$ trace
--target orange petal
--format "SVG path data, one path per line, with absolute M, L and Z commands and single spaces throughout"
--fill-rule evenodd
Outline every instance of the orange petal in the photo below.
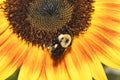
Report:
M 8 41 L 5 42 L 0 48 L 0 80 L 6 79 L 8 77 L 12 74 L 18 69 L 16 68 L 19 68 L 27 54 L 25 54 L 29 52 L 28 51 L 27 49 L 29 49 L 26 45 L 26 43 L 24 42 L 18 41 L 17 37 L 15 35 L 11 35 L 11 36 Z
M 102 62 L 107 65 L 115 68 L 119 68 L 120 70 L 120 62 L 119 64 L 120 60 L 119 56 L 120 57 L 119 51 L 120 53 L 120 48 L 118 49 L 117 50 L 118 46 L 117 48 L 118 44 L 116 47 L 113 43 L 112 45 L 112 41 L 110 46 L 105 44 L 101 39 L 101 42 L 99 38 L 99 41 L 97 38 L 96 42 L 97 40 L 97 43 L 93 41 L 90 40 L 92 46 L 95 51 L 95 52 L 99 58 L 101 62 Z M 111 42 L 109 40 L 111 39 L 107 40 L 107 41 Z M 120 44 L 120 42 L 119 43 L 118 41 L 116 42 Z M 100 38 L 102 37 L 97 37 Z M 105 38 L 104 41 L 106 40 Z
M 119 63 L 120 61 L 120 57 L 119 59 L 120 55 L 120 52 L 119 54 L 120 50 L 120 45 L 119 47 L 120 43 L 119 35 L 120 35 L 116 30 L 116 32 L 108 29 L 106 26 L 100 26 L 99 24 L 98 28 L 93 29 L 93 32 L 90 33 L 93 35 L 89 35 L 89 38 L 86 38 L 86 39 L 93 48 L 95 50 L 95 54 L 97 54 L 98 58 L 99 56 L 100 61 L 109 66 L 116 68 L 120 68 L 120 63 Z M 92 39 L 90 38 L 91 36 L 92 38 Z
M 45 67 L 46 75 L 47 79 L 52 80 L 57 80 L 55 79 L 60 80 L 70 80 L 68 73 L 66 69 L 65 64 L 62 58 L 62 61 L 57 64 L 55 64 L 55 62 L 51 59 L 50 55 L 47 54 L 51 54 L 47 52 L 46 55 L 47 53 L 46 58 L 46 63 Z
M 42 70 L 44 66 L 45 56 L 45 54 L 44 54 L 42 49 L 37 47 L 32 47 L 32 50 L 31 48 L 30 52 L 27 57 L 24 61 L 20 71 L 18 80 L 38 80 L 42 72 Z M 42 78 L 41 80 L 43 80 Z
M 89 65 L 92 75 L 95 80 L 107 80 L 107 78 L 103 69 L 101 62 L 100 63 L 98 56 L 97 58 L 96 54 L 93 53 L 96 53 L 92 50 L 91 46 L 93 46 L 89 44 L 86 39 L 82 39 L 80 40 L 76 40 L 77 43 L 78 41 L 78 45 L 75 46 L 78 46 L 81 51 L 82 53 L 83 51 L 83 54 L 87 56 L 86 59 L 89 59 L 87 61 Z
M 5 31 L 2 35 L 1 33 L 0 40 L 0 46 L 6 42 L 9 38 L 12 33 L 12 30 L 9 29 L 5 30 Z
M 68 59 L 64 58 L 66 59 L 66 64 L 68 65 L 66 65 L 68 69 L 68 71 L 72 80 L 74 80 L 74 76 L 77 80 L 92 80 L 92 76 L 91 73 L 88 63 L 87 59 L 88 60 L 86 55 L 84 55 L 84 51 L 81 51 L 80 45 L 77 40 L 78 39 L 74 39 L 72 47 L 71 53 L 70 53 L 66 56 L 71 55 L 68 57 L 72 57 L 70 58 L 66 58 Z M 73 64 L 71 67 L 71 62 Z M 73 70 L 74 68 L 76 71 L 76 72 Z M 67 62 L 70 60 L 70 63 Z M 69 70 L 71 69 L 74 71 Z M 78 76 L 75 75 L 77 75 L 78 73 Z M 74 75 L 72 75 L 73 73 Z M 78 45 L 80 46 L 77 46 Z

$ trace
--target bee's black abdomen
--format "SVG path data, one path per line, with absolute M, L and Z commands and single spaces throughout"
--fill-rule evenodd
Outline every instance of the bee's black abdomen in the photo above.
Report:
M 65 48 L 63 48 L 61 46 L 57 47 L 57 48 L 52 50 L 51 53 L 51 57 L 55 60 L 57 60 L 64 54 Z

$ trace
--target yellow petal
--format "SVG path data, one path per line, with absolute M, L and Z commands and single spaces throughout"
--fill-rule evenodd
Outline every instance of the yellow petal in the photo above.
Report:
M 45 54 L 44 54 L 42 49 L 37 47 L 32 47 L 32 50 L 31 48 L 30 52 L 27 57 L 24 61 L 20 71 L 18 80 L 35 80 L 39 79 L 39 77 L 41 74 L 42 70 L 44 66 Z
M 51 54 L 47 52 L 46 55 L 47 53 L 46 57 L 46 61 L 44 62 L 46 62 L 45 67 L 46 75 L 47 79 L 52 80 L 57 80 L 55 79 L 60 80 L 71 80 L 68 73 L 66 69 L 64 60 L 63 60 L 59 62 L 58 63 L 58 64 L 51 59 L 50 55 L 47 54 Z
M 75 46 L 79 47 L 79 48 L 82 53 L 82 54 L 86 56 L 86 61 L 89 65 L 90 70 L 92 74 L 92 77 L 96 80 L 107 80 L 107 78 L 104 71 L 101 63 L 97 57 L 94 53 L 94 52 L 90 46 L 92 46 L 88 44 L 90 43 L 85 42 L 88 40 L 84 39 L 80 39 L 82 40 L 77 39 L 76 42 L 79 43 Z
M 8 30 L 5 30 L 5 32 L 1 34 L 0 39 L 0 46 L 6 42 L 9 38 L 11 36 L 12 32 L 10 29 L 6 29 Z
M 93 50 L 95 55 L 97 55 L 99 60 L 103 63 L 109 66 L 116 68 L 120 68 L 120 62 L 119 64 L 120 60 L 119 56 L 120 58 L 120 52 L 119 54 L 120 50 L 120 45 L 119 47 L 120 43 L 120 40 L 118 39 L 118 35 L 115 33 L 112 34 L 111 32 L 111 34 L 112 35 L 104 35 L 106 34 L 105 32 L 105 34 L 100 31 L 100 29 L 97 29 L 93 31 L 95 33 L 91 33 L 95 35 L 90 35 L 88 36 L 93 38 L 92 39 L 90 38 L 86 38 L 86 40 L 90 46 L 91 46 Z M 116 38 L 113 38 L 113 36 L 110 36 L 113 35 L 116 35 L 114 36 Z
M 77 39 L 74 39 L 72 47 L 71 52 L 66 55 L 65 58 L 65 63 L 68 73 L 69 74 L 71 79 L 74 80 L 74 79 L 77 80 L 92 80 L 92 76 L 87 62 L 87 58 L 86 55 L 84 55 L 80 49 L 80 45 L 79 47 L 75 45 L 79 45 L 77 44 L 81 45 L 77 42 Z
M 8 77 L 12 74 L 19 68 L 27 54 L 24 54 L 28 52 L 27 49 L 29 49 L 27 46 L 26 47 L 24 42 L 17 41 L 19 40 L 15 38 L 17 37 L 13 35 L 12 34 L 12 38 L 11 36 L 8 41 L 3 44 L 0 48 L 0 80 L 6 79 Z M 23 48 L 24 46 L 24 50 Z

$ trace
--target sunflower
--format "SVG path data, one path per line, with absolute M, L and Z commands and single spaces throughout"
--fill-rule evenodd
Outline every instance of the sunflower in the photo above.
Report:
M 91 79 L 100 80 L 107 80 L 107 78 L 103 68 L 102 64 L 113 68 L 120 69 L 120 21 L 119 16 L 120 18 L 120 0 L 94 0 L 96 1 L 90 0 L 0 0 L 0 80 L 6 79 L 13 74 L 16 70 L 20 68 L 20 71 L 18 75 L 18 80 L 76 80 L 93 80 Z

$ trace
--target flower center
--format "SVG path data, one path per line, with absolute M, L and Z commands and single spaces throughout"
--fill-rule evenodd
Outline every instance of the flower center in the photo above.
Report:
M 8 20 L 12 26 L 13 32 L 26 41 L 26 42 L 31 43 L 34 45 L 38 45 L 43 47 L 44 48 L 48 48 L 53 58 L 57 59 L 60 55 L 61 56 L 72 43 L 73 38 L 81 33 L 82 33 L 89 27 L 91 18 L 91 12 L 93 12 L 93 5 L 92 7 L 93 0 L 21 0 L 6 0 L 5 5 L 6 3 L 4 10 L 8 19 Z
M 68 3 L 68 2 L 60 0 L 35 0 L 34 2 L 30 3 L 28 10 L 28 19 L 31 24 L 32 27 L 40 28 L 41 30 L 48 31 L 48 32 L 62 28 L 67 23 L 71 20 L 72 13 L 73 9 L 73 6 Z

